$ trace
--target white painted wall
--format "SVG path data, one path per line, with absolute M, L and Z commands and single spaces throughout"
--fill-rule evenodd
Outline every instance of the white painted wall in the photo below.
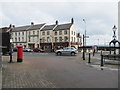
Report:
M 118 39 L 120 42 L 120 2 L 119 0 L 118 7 Z

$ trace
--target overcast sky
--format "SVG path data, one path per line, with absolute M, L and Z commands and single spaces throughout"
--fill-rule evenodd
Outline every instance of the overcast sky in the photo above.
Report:
M 112 38 L 113 33 L 112 29 L 113 25 L 118 25 L 118 5 L 117 1 L 113 0 L 115 1 L 109 0 L 113 2 L 102 2 L 97 2 L 97 0 L 93 0 L 93 2 L 87 2 L 89 1 L 84 2 L 81 0 L 78 2 L 76 2 L 76 0 L 71 2 L 66 0 L 65 2 L 62 0 L 62 2 L 39 2 L 32 2 L 33 0 L 29 1 L 31 2 L 0 2 L 0 22 L 1 26 L 0 27 L 9 26 L 9 24 L 14 24 L 15 26 L 28 25 L 31 23 L 29 22 L 33 22 L 36 24 L 44 23 L 49 24 L 54 24 L 57 19 L 60 24 L 63 23 L 69 23 L 72 17 L 73 19 L 74 17 L 75 27 L 76 25 L 76 30 L 82 34 L 80 35 L 84 34 L 85 28 L 85 24 L 83 21 L 84 18 L 86 22 L 86 26 L 87 34 L 89 37 L 87 40 L 87 45 L 93 45 L 97 44 L 98 45 L 102 44 L 103 45 L 108 43 Z

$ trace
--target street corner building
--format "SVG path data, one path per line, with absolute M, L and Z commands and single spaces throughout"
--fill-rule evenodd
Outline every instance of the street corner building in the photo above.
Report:
M 32 48 L 30 49 L 37 48 L 41 48 L 45 50 L 46 51 L 53 51 L 61 48 L 68 47 L 73 47 L 77 48 L 82 45 L 81 40 L 81 38 L 80 33 L 77 33 L 74 22 L 73 18 L 72 18 L 69 23 L 59 24 L 58 20 L 57 22 L 57 19 L 55 23 L 51 25 L 47 25 L 46 23 L 38 24 L 34 24 L 34 22 L 31 22 L 31 25 L 21 26 L 16 27 L 15 25 L 12 25 L 12 35 L 13 47 L 16 48 L 16 46 L 23 46 L 25 48 Z

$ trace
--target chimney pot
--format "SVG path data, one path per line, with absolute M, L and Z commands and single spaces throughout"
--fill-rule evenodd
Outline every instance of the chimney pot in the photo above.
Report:
M 56 25 L 58 25 L 58 20 L 56 20 Z
M 71 21 L 72 25 L 74 23 L 74 19 L 72 17 Z
M 31 25 L 34 25 L 34 22 L 31 22 Z

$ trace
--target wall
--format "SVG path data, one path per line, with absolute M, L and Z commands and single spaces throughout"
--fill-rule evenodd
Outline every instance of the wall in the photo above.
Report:
M 118 39 L 120 42 L 120 2 L 119 0 L 118 7 Z

